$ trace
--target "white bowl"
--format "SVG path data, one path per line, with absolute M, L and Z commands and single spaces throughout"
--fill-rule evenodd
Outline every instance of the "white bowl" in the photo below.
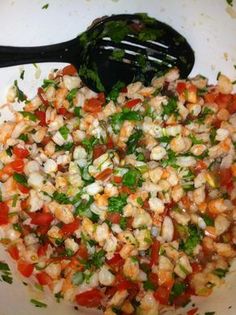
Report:
M 25 0 L 16 1 L 10 0 L 0 0 L 0 45 L 13 45 L 23 46 L 51 44 L 71 39 L 87 28 L 94 19 L 107 14 L 145 12 L 169 24 L 185 36 L 196 52 L 196 60 L 194 68 L 191 74 L 193 76 L 199 73 L 209 78 L 211 82 L 215 82 L 219 71 L 229 76 L 234 80 L 236 76 L 236 39 L 236 4 L 234 12 L 229 7 L 226 0 L 120 0 L 55 0 L 39 0 L 35 1 Z M 50 315 L 54 313 L 58 315 L 71 315 L 79 313 L 63 302 L 59 304 L 54 302 L 50 295 L 46 293 L 46 298 L 39 291 L 30 289 L 22 284 L 22 279 L 16 273 L 14 265 L 10 262 L 11 269 L 13 273 L 14 280 L 12 285 L 0 282 L 0 315 Z M 0 69 L 0 105 L 4 102 L 8 87 L 17 79 L 20 86 L 28 96 L 33 96 L 36 92 L 36 88 L 51 69 L 62 66 L 62 64 L 39 64 L 41 75 L 38 79 L 39 71 L 32 65 L 24 66 L 25 72 L 25 81 L 20 80 L 20 67 L 15 67 Z M 236 283 L 234 279 L 234 270 L 226 279 L 226 284 L 215 290 L 213 295 L 206 299 L 197 298 L 195 303 L 201 315 L 208 311 L 214 312 L 219 315 L 231 315 L 236 314 Z M 48 308 L 36 308 L 29 302 L 31 298 L 42 299 L 48 304 Z M 11 261 L 1 247 L 0 252 L 0 261 Z M 98 312 L 91 310 L 81 310 L 79 314 L 88 314 L 93 315 Z M 6 118 L 5 111 L 1 110 L 0 122 Z M 41 9 L 45 3 L 49 3 L 48 9 Z M 186 314 L 187 310 L 183 309 L 179 313 Z

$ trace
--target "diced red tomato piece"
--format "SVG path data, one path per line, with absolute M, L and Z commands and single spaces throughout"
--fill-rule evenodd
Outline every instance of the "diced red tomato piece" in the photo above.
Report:
M 122 182 L 122 177 L 120 176 L 113 176 L 113 179 L 114 183 L 119 184 Z
M 170 293 L 174 283 L 174 280 L 171 280 L 159 287 L 158 288 L 154 293 L 154 296 L 161 304 L 166 305 L 170 302 L 169 301 Z
M 208 92 L 210 93 L 206 93 L 204 96 L 204 99 L 206 103 L 214 103 L 216 98 L 218 95 L 218 93 L 212 92 Z
M 198 308 L 194 308 L 190 310 L 187 312 L 187 315 L 194 315 L 198 312 Z
M 101 291 L 95 288 L 88 291 L 80 293 L 81 294 L 76 295 L 76 301 L 79 305 L 90 308 L 94 308 L 100 306 L 102 301 L 103 295 Z
M 68 236 L 72 235 L 79 227 L 80 223 L 79 219 L 75 219 L 73 222 L 66 224 L 63 225 L 61 229 L 62 234 Z
M 32 219 L 31 220 L 31 224 L 33 224 L 41 226 L 46 226 L 50 225 L 50 224 L 53 220 L 54 218 L 52 214 L 48 213 L 32 213 L 30 214 Z
M 12 259 L 17 260 L 19 260 L 19 251 L 16 245 L 13 245 L 9 246 L 7 250 L 10 255 L 12 258 Z
M 88 252 L 87 248 L 84 244 L 80 244 L 78 251 L 76 252 L 76 256 L 80 257 L 81 258 L 86 260 L 88 257 Z
M 189 293 L 185 292 L 179 296 L 176 297 L 173 302 L 174 305 L 179 307 L 184 306 L 189 302 L 191 295 Z
M 227 188 L 232 184 L 233 180 L 233 176 L 231 168 L 223 168 L 225 169 L 220 169 L 220 182 L 221 186 L 223 186 Z
M 105 153 L 106 151 L 106 146 L 102 144 L 98 144 L 94 146 L 93 151 L 93 160 L 97 159 L 99 157 Z
M 21 193 L 26 194 L 28 194 L 30 190 L 29 188 L 19 183 L 17 183 L 17 187 Z
M 40 122 L 39 125 L 43 127 L 47 125 L 46 122 L 46 113 L 44 111 L 36 110 L 35 113 L 36 116 Z
M 102 172 L 97 175 L 96 176 L 96 180 L 99 180 L 104 181 L 110 177 L 113 172 L 114 171 L 110 168 L 108 168 L 102 171 Z
M 109 213 L 108 218 L 108 220 L 114 224 L 118 224 L 120 223 L 121 215 L 118 213 Z
M 191 265 L 192 269 L 192 273 L 197 273 L 202 271 L 203 270 L 203 266 L 201 264 L 197 263 L 192 263 Z
M 65 67 L 64 67 L 62 71 L 62 75 L 68 75 L 73 76 L 77 74 L 77 70 L 73 65 L 69 65 Z
M 154 285 L 155 289 L 157 289 L 158 285 L 158 280 L 159 282 L 158 275 L 156 273 L 150 272 L 148 276 L 149 281 Z
M 25 199 L 21 201 L 21 208 L 23 211 L 27 211 L 28 207 L 28 203 L 27 199 Z
M 136 99 L 129 100 L 129 101 L 125 103 L 124 107 L 129 108 L 130 108 L 130 109 L 134 107 L 139 103 L 141 102 L 141 99 L 138 98 Z
M 49 243 L 45 243 L 45 244 L 40 246 L 38 249 L 37 253 L 39 257 L 41 257 L 45 255 L 47 251 Z
M 176 90 L 179 95 L 183 94 L 186 89 L 186 83 L 184 82 L 178 82 L 176 88 Z
M 17 264 L 17 268 L 20 273 L 25 277 L 30 277 L 32 274 L 34 269 L 34 265 L 32 264 L 30 264 L 23 260 L 19 260 Z
M 120 187 L 120 192 L 123 193 L 128 194 L 132 194 L 132 190 L 128 187 L 123 185 Z
M 2 168 L 2 173 L 10 175 L 12 175 L 14 172 L 21 173 L 24 171 L 24 161 L 21 159 L 17 159 L 4 166 L 3 170 Z
M 232 99 L 232 95 L 230 94 L 225 94 L 219 93 L 215 99 L 215 103 L 217 104 L 219 108 L 228 108 L 228 106 L 230 103 Z
M 107 260 L 107 264 L 113 268 L 119 268 L 124 264 L 124 260 L 120 255 L 119 253 L 115 253 L 113 257 L 111 259 Z
M 107 139 L 107 144 L 106 145 L 108 149 L 113 149 L 114 148 L 114 144 L 112 139 L 109 135 Z
M 13 149 L 13 153 L 15 154 L 17 158 L 22 159 L 23 159 L 29 156 L 30 153 L 29 152 L 27 149 L 18 147 L 19 146 L 15 146 Z
M 38 92 L 37 93 L 40 99 L 45 106 L 48 106 L 49 104 L 49 103 L 45 95 L 43 88 L 39 87 L 41 88 L 38 88 Z
M 9 220 L 8 216 L 9 210 L 9 208 L 7 204 L 3 202 L 0 202 L 0 225 L 3 225 L 8 224 Z
M 230 114 L 234 114 L 236 111 L 236 94 L 233 94 L 232 97 L 231 102 L 228 104 L 228 108 L 227 108 Z
M 93 98 L 89 99 L 85 102 L 83 107 L 84 111 L 92 113 L 98 113 L 102 111 L 102 107 L 103 103 L 98 99 L 96 98 Z
M 151 247 L 151 253 L 150 262 L 150 266 L 157 265 L 159 258 L 160 243 L 159 241 L 155 239 L 152 244 Z
M 57 110 L 58 114 L 62 115 L 66 115 L 68 112 L 66 108 L 65 107 L 61 107 Z
M 46 272 L 42 271 L 42 272 L 36 274 L 35 276 L 37 279 L 40 285 L 47 285 L 51 284 L 52 280 L 52 279 Z

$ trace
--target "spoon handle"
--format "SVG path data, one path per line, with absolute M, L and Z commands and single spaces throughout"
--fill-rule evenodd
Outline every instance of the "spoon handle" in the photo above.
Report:
M 33 63 L 50 62 L 61 62 L 74 63 L 75 57 L 78 62 L 81 48 L 79 47 L 78 40 L 74 39 L 69 41 L 57 44 L 49 45 L 45 46 L 27 47 L 0 46 L 0 67 L 4 67 L 25 64 Z

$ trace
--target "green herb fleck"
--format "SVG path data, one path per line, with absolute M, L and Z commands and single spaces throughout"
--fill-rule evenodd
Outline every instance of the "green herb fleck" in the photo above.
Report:
M 59 131 L 61 135 L 64 139 L 65 140 L 67 140 L 68 136 L 70 132 L 68 128 L 66 128 L 68 127 L 64 125 L 64 127 L 63 125 L 60 129 L 59 127 Z
M 71 151 L 74 145 L 74 144 L 73 142 L 69 142 L 62 145 L 63 146 L 56 145 L 56 151 Z
M 213 311 L 214 312 L 205 312 L 205 315 L 213 315 L 217 314 Z
M 21 141 L 28 142 L 29 140 L 28 135 L 26 134 L 21 134 L 18 139 L 23 140 Z
M 179 296 L 183 293 L 184 293 L 186 289 L 186 285 L 184 283 L 180 282 L 176 282 L 173 286 L 170 294 L 170 302 L 173 303 L 174 299 Z
M 125 54 L 125 51 L 121 49 L 114 49 L 112 52 L 112 58 L 117 61 L 118 61 L 122 60 Z
M 97 89 L 102 92 L 105 90 L 105 89 L 97 72 L 94 70 L 87 68 L 87 66 L 81 66 L 79 70 L 79 74 L 80 76 L 92 81 L 96 84 Z
M 168 115 L 168 116 L 173 114 L 175 115 L 179 114 L 178 113 L 177 98 L 171 98 L 167 101 L 169 102 L 165 105 L 163 105 L 163 108 L 162 115 Z
M 123 212 L 123 208 L 126 206 L 127 202 L 127 196 L 126 194 L 122 194 L 116 197 L 110 197 L 108 200 L 108 211 L 111 212 L 116 212 L 121 213 Z
M 33 113 L 25 111 L 20 111 L 20 112 L 23 116 L 24 118 L 28 118 L 30 120 L 35 122 L 37 119 L 36 115 L 33 114 Z
M 23 80 L 24 80 L 25 69 L 24 71 L 23 69 L 20 73 L 20 79 Z
M 143 285 L 144 290 L 149 291 L 147 290 L 155 291 L 156 287 L 150 280 L 148 280 L 144 282 Z
M 42 308 L 46 308 L 47 306 L 48 305 L 35 299 L 31 299 L 30 302 L 36 307 Z
M 71 103 L 76 96 L 78 91 L 78 88 L 75 88 L 73 89 L 67 94 L 66 99 Z
M 202 217 L 204 221 L 207 226 L 214 226 L 214 219 L 213 219 L 209 216 L 207 214 L 203 214 Z
M 49 5 L 48 3 L 44 5 L 43 4 L 42 9 L 48 9 Z
M 224 278 L 228 272 L 230 270 L 226 269 L 218 268 L 216 269 L 212 272 L 220 278 Z
M 233 6 L 233 0 L 226 0 L 226 1 L 229 6 Z
M 16 89 L 16 97 L 18 101 L 22 102 L 26 100 L 27 99 L 25 95 L 22 90 L 19 89 L 17 80 L 15 80 L 14 83 L 14 85 Z
M 134 169 L 130 169 L 127 173 L 124 174 L 122 181 L 123 184 L 128 187 L 132 189 L 137 188 L 135 187 L 140 187 L 142 184 L 142 175 L 140 171 L 136 168 L 132 168 Z
M 25 175 L 17 173 L 14 173 L 13 175 L 13 179 L 17 182 L 25 186 L 27 186 L 27 179 Z
M 54 296 L 56 299 L 57 303 L 60 303 L 60 300 L 64 298 L 64 297 L 61 292 L 57 292 L 59 293 L 54 294 Z
M 70 204 L 71 202 L 68 196 L 64 193 L 60 193 L 56 191 L 53 193 L 53 197 L 52 197 L 54 200 L 60 204 Z
M 188 255 L 192 256 L 195 248 L 200 242 L 202 238 L 202 232 L 194 225 L 190 225 L 188 228 L 188 235 L 187 239 L 183 240 L 181 240 L 180 247 L 181 251 L 182 250 Z
M 129 29 L 127 25 L 127 22 L 123 21 L 109 21 L 111 22 L 106 23 L 105 28 L 103 34 L 104 36 L 108 36 L 115 42 L 121 42 L 129 32 Z
M 132 134 L 129 138 L 126 144 L 127 146 L 127 154 L 129 154 L 134 153 L 137 147 L 139 141 L 142 136 L 142 130 L 138 130 Z
M 124 230 L 126 230 L 127 226 L 127 222 L 128 224 L 127 219 L 126 217 L 122 217 L 120 220 L 119 224 L 121 229 Z
M 72 283 L 77 286 L 81 284 L 82 284 L 83 280 L 84 282 L 84 277 L 83 273 L 78 271 L 79 272 L 75 272 L 72 277 Z
M 116 101 L 122 88 L 126 87 L 125 86 L 125 83 L 120 81 L 118 81 L 113 87 L 110 93 L 108 94 L 107 99 L 110 100 Z
M 82 143 L 88 153 L 91 153 L 93 149 L 94 145 L 98 143 L 98 139 L 93 136 L 92 137 L 88 138 L 90 139 L 86 138 L 83 140 L 82 139 Z

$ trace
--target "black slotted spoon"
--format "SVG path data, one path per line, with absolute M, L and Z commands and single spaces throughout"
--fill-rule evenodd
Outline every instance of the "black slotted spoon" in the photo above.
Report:
M 145 14 L 123 14 L 121 15 L 114 15 L 96 20 L 89 29 L 77 37 L 69 41 L 53 45 L 34 47 L 20 47 L 0 46 L 0 67 L 32 63 L 49 62 L 64 62 L 73 64 L 77 69 L 81 78 L 85 84 L 94 90 L 109 92 L 119 81 L 125 85 L 137 80 L 141 80 L 144 84 L 149 84 L 154 75 L 162 74 L 172 67 L 177 67 L 182 78 L 186 78 L 193 68 L 195 58 L 193 50 L 184 37 L 168 25 L 149 17 Z

